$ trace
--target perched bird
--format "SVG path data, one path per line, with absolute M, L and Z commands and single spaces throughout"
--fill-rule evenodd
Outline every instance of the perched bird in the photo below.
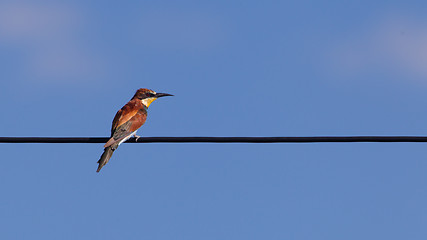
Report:
M 112 123 L 111 134 L 109 141 L 104 145 L 104 151 L 100 158 L 98 162 L 99 164 L 97 171 L 98 173 L 104 165 L 107 164 L 113 153 L 119 145 L 129 139 L 132 135 L 138 138 L 140 137 L 136 135 L 137 130 L 145 123 L 147 116 L 147 110 L 151 103 L 160 97 L 169 96 L 174 96 L 166 93 L 157 93 L 149 89 L 142 88 L 137 90 L 135 94 L 130 101 L 119 110 L 116 114 L 114 118 Z

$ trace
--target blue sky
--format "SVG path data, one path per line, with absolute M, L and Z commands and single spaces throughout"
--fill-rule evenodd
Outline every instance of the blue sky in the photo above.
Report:
M 427 135 L 427 97 L 427 18 L 424 13 L 426 2 L 420 1 L 220 1 L 129 1 L 123 2 L 89 1 L 20 1 L 1 1 L 0 6 L 0 103 L 2 112 L 0 136 L 107 136 L 115 113 L 141 87 L 174 94 L 174 97 L 160 99 L 151 105 L 147 122 L 138 132 L 141 136 L 292 136 L 345 135 Z M 95 172 L 103 144 L 1 144 L 2 164 L 0 176 L 0 222 L 2 239 L 384 239 L 425 239 L 427 215 L 427 146 L 422 143 L 330 143 L 326 144 L 122 144 L 99 175 Z

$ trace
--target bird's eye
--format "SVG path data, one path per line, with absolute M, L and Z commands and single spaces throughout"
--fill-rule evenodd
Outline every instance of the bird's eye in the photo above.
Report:
M 153 93 L 149 92 L 148 95 L 150 97 L 154 97 L 155 95 Z

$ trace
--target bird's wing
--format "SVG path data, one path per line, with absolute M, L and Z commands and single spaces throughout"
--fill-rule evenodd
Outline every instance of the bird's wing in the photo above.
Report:
M 117 143 L 128 137 L 145 123 L 146 119 L 146 115 L 143 110 L 139 110 L 135 115 L 126 122 L 120 125 L 112 131 L 112 136 L 109 140 L 104 146 L 104 148 L 108 147 Z
M 133 117 L 136 115 L 139 109 L 136 105 L 135 101 L 131 100 L 118 111 L 115 116 L 113 120 L 111 131 L 111 136 L 112 136 L 114 132 L 118 127 L 127 122 Z

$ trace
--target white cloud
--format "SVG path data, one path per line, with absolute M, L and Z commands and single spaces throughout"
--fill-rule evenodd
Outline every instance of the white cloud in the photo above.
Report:
M 375 72 L 396 75 L 409 79 L 422 79 L 427 77 L 427 19 L 414 19 L 397 15 L 393 16 L 387 16 L 374 23 L 364 31 L 350 30 L 351 34 L 347 36 L 345 41 L 343 36 L 333 48 L 329 56 L 333 63 L 331 67 L 332 72 L 341 76 L 356 76 L 363 74 Z
M 5 37 L 14 40 L 22 40 L 25 38 L 44 38 L 53 34 L 63 32 L 76 24 L 70 21 L 74 14 L 73 12 L 66 8 L 57 6 L 46 6 L 22 4 L 2 4 L 0 8 L 0 33 Z
M 26 53 L 22 57 L 22 71 L 27 73 L 32 76 L 30 80 L 63 81 L 84 80 L 88 78 L 92 78 L 100 72 L 99 69 L 100 62 L 92 52 L 82 43 L 78 37 L 79 30 L 83 27 L 84 19 L 75 9 L 69 6 L 16 3 L 8 4 L 0 3 L 0 44 L 4 47 L 12 47 L 16 49 L 22 50 Z

